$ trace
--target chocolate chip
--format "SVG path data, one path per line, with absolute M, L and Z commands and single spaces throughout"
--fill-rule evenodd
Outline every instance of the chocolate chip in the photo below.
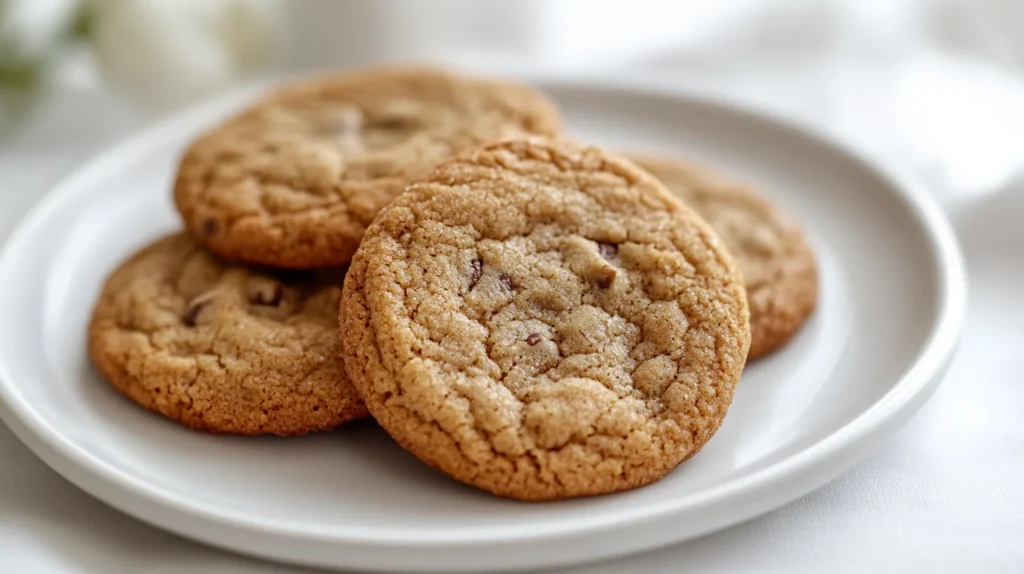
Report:
M 277 306 L 281 301 L 283 297 L 283 288 L 279 283 L 268 280 L 255 282 L 250 286 L 249 293 L 249 300 L 251 304 L 267 306 Z
M 469 289 L 473 289 L 481 277 L 483 268 L 483 263 L 481 259 L 477 259 L 472 262 L 472 266 L 469 281 Z
M 196 326 L 198 318 L 205 308 L 209 306 L 213 299 L 213 293 L 204 293 L 192 299 L 187 306 L 185 314 L 182 319 L 185 325 L 192 327 Z
M 611 287 L 616 277 L 617 273 L 615 269 L 609 266 L 604 266 L 597 270 L 594 274 L 593 278 L 598 287 L 604 289 Z
M 618 251 L 618 247 L 614 244 L 602 242 L 598 244 L 599 250 L 600 255 L 606 259 L 609 259 L 617 255 Z
M 282 269 L 272 271 L 274 276 L 286 283 L 292 284 L 297 283 L 311 282 L 317 278 L 317 273 L 313 271 L 303 270 Z
M 384 130 L 398 130 L 410 126 L 411 123 L 409 118 L 395 116 L 393 117 L 383 117 L 375 118 L 370 122 L 372 127 Z
M 502 274 L 499 279 L 502 285 L 511 292 L 515 293 L 516 286 L 512 278 L 506 275 Z
M 534 332 L 527 336 L 526 341 L 530 346 L 535 346 L 543 340 L 542 334 Z
M 218 232 L 220 227 L 219 223 L 216 219 L 208 218 L 203 221 L 202 226 L 202 231 L 203 235 L 208 236 L 212 236 Z

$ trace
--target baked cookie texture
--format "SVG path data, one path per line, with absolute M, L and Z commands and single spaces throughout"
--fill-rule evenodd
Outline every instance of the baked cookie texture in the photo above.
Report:
M 430 68 L 381 68 L 304 80 L 281 88 L 195 141 L 182 156 L 174 190 L 175 203 L 187 229 L 206 247 L 229 260 L 298 269 L 347 265 L 365 230 L 380 209 L 402 191 L 408 182 L 449 156 L 491 140 L 517 134 L 556 135 L 562 127 L 558 110 L 546 96 L 525 85 L 465 77 Z
M 787 214 L 758 191 L 711 168 L 689 161 L 650 156 L 630 158 L 659 179 L 668 189 L 701 215 L 717 233 L 738 264 L 746 286 L 751 318 L 751 344 L 749 359 L 759 358 L 783 346 L 796 334 L 812 313 L 817 303 L 819 281 L 815 257 L 800 226 Z
M 184 233 L 167 236 L 135 254 L 110 276 L 95 307 L 88 332 L 89 354 L 103 377 L 120 392 L 142 406 L 177 421 L 189 428 L 214 433 L 296 435 L 328 429 L 368 414 L 364 405 L 348 380 L 338 354 L 338 307 L 341 291 L 342 273 L 277 273 L 224 264 L 197 245 Z
M 749 343 L 749 316 L 743 285 L 732 259 L 709 226 L 644 170 L 596 148 L 538 137 L 493 143 L 443 163 L 386 208 L 371 225 L 346 277 L 341 308 L 343 351 L 347 372 L 379 424 L 408 451 L 458 480 L 502 496 L 526 500 L 555 499 L 620 491 L 656 481 L 702 448 L 722 424 L 746 359 Z

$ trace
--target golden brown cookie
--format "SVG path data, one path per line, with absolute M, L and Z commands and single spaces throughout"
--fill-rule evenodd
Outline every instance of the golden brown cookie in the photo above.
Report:
M 760 193 L 709 168 L 685 161 L 651 157 L 634 157 L 633 161 L 660 179 L 668 189 L 689 205 L 709 223 L 735 258 L 745 282 L 751 317 L 751 344 L 749 359 L 761 357 L 782 346 L 799 330 L 815 308 L 818 292 L 818 277 L 814 255 L 797 223 Z
M 555 106 L 543 94 L 523 85 L 464 77 L 433 69 L 393 69 L 363 71 L 307 80 L 283 87 L 194 142 L 182 157 L 174 192 L 175 203 L 187 227 L 198 241 L 226 259 L 296 269 L 347 265 L 367 226 L 382 207 L 402 191 L 407 183 L 450 155 L 510 134 L 554 135 L 560 131 L 561 120 Z
M 95 307 L 88 334 L 90 356 L 104 378 L 127 397 L 190 428 L 215 433 L 297 435 L 331 428 L 368 413 L 348 379 L 338 355 L 338 304 L 341 294 L 341 273 L 270 274 L 220 263 L 183 233 L 166 237 L 134 255 L 110 276 Z
M 718 238 L 701 219 L 637 166 L 595 148 L 540 138 L 495 143 L 443 163 L 384 210 L 369 229 L 347 275 L 342 303 L 342 339 L 347 371 L 375 419 L 407 450 L 454 478 L 502 496 L 531 500 L 555 499 L 625 490 L 656 481 L 702 448 L 723 421 L 745 362 L 749 342 L 748 311 L 740 276 Z

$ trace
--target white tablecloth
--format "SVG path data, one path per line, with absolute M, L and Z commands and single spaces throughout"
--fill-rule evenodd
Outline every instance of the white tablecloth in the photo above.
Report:
M 1024 86 L 1006 74 L 928 53 L 882 62 L 833 54 L 794 64 L 789 60 L 721 73 L 712 58 L 706 61 L 662 61 L 634 67 L 630 73 L 654 73 L 704 85 L 814 120 L 859 146 L 921 176 L 947 204 L 969 262 L 971 300 L 964 340 L 946 381 L 919 415 L 877 454 L 833 483 L 779 510 L 719 534 L 657 552 L 566 572 L 611 573 L 785 571 L 887 571 L 913 567 L 939 572 L 1024 571 L 1024 391 L 1019 358 L 1024 341 L 1024 189 L 1012 178 L 1024 162 Z M 250 560 L 201 546 L 155 529 L 96 502 L 52 472 L 0 424 L 0 572 L 101 574 L 147 572 L 260 573 L 300 571 L 292 568 Z M 54 94 L 24 133 L 0 153 L 0 240 L 6 237 L 18 218 L 62 174 L 115 139 L 138 127 L 138 120 L 101 93 L 72 83 Z M 685 68 L 686 74 L 664 71 Z

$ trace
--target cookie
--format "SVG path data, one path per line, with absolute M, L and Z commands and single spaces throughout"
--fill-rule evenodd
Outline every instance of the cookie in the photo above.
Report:
M 633 161 L 662 181 L 667 188 L 695 210 L 712 226 L 734 257 L 744 278 L 751 315 L 751 344 L 749 359 L 755 359 L 768 354 L 787 343 L 806 321 L 815 308 L 818 294 L 818 275 L 814 255 L 800 226 L 786 213 L 767 199 L 762 193 L 704 166 L 684 161 L 650 157 L 633 157 Z
M 463 77 L 435 69 L 399 68 L 363 71 L 307 80 L 281 88 L 194 142 L 182 156 L 173 196 L 186 227 L 200 243 L 228 260 L 299 269 L 339 266 L 349 262 L 367 226 L 382 207 L 402 191 L 408 182 L 449 156 L 491 140 L 517 133 L 553 135 L 559 132 L 561 121 L 555 106 L 542 94 L 524 85 Z
M 408 451 L 456 479 L 502 496 L 528 500 L 546 500 L 622 491 L 656 481 L 702 448 L 723 422 L 745 362 L 749 342 L 748 309 L 739 272 L 711 228 L 646 172 L 598 149 L 539 137 L 490 144 L 444 163 L 388 206 L 371 225 L 346 277 L 342 301 L 342 347 L 349 375 L 380 425 Z
M 88 333 L 90 356 L 101 374 L 117 390 L 140 405 L 195 429 L 213 433 L 297 435 L 325 430 L 368 414 L 347 377 L 338 354 L 338 304 L 341 292 L 341 274 L 309 273 L 273 274 L 221 263 L 184 234 L 180 233 L 165 238 L 143 249 L 114 271 L 108 279 L 95 306 Z

